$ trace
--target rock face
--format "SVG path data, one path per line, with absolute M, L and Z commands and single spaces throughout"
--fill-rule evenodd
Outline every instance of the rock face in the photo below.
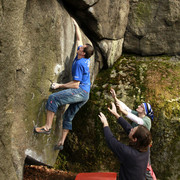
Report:
M 156 0 L 145 0 L 147 1 L 139 0 L 130 0 L 130 10 L 128 24 L 126 31 L 124 43 L 124 51 L 144 55 L 153 55 L 168 54 L 172 55 L 180 53 L 180 40 L 179 42 L 180 36 L 180 0 L 168 0 L 164 1 Z
M 116 59 L 121 55 L 122 51 L 122 46 L 124 38 L 124 34 L 126 29 L 128 19 L 129 7 L 129 1 L 125 0 L 119 1 L 118 0 L 112 1 L 97 0 L 91 1 L 83 0 L 78 2 L 69 0 L 64 0 L 63 2 L 68 10 L 70 10 L 70 13 L 77 18 L 80 23 L 86 34 L 90 34 L 90 39 L 95 42 L 104 58 L 107 60 L 107 66 L 112 66 Z
M 1 112 L 0 116 L 1 122 L 0 132 L 1 136 L 1 154 L 2 160 L 0 174 L 1 179 L 21 179 L 25 156 L 29 155 L 36 159 L 48 164 L 53 165 L 58 154 L 53 151 L 53 146 L 60 137 L 60 128 L 61 112 L 56 121 L 56 126 L 54 125 L 53 130 L 56 129 L 50 136 L 33 136 L 33 125 L 43 125 L 45 121 L 45 116 L 44 105 L 48 95 L 52 93 L 48 90 L 52 81 L 65 82 L 71 79 L 71 66 L 76 47 L 75 42 L 75 29 L 71 18 L 61 3 L 54 1 L 34 1 L 17 1 L 0 3 L 1 11 L 1 37 L 0 42 L 1 72 Z M 84 41 L 91 43 L 84 34 Z M 93 57 L 91 66 L 94 70 L 94 59 Z
M 2 162 L 0 166 L 0 175 L 1 179 L 21 179 L 23 170 L 24 158 L 28 155 L 46 164 L 53 165 L 57 157 L 57 153 L 54 152 L 53 147 L 60 137 L 61 133 L 62 114 L 65 107 L 60 108 L 54 121 L 52 134 L 48 136 L 44 135 L 33 135 L 33 129 L 34 125 L 44 125 L 46 116 L 45 109 L 46 98 L 53 92 L 49 89 L 51 82 L 66 82 L 71 80 L 71 65 L 76 52 L 75 37 L 75 29 L 70 15 L 64 7 L 62 1 L 44 1 L 38 0 L 28 1 L 16 0 L 12 2 L 0 1 L 0 59 L 1 57 L 0 66 L 1 88 L 0 92 L 1 96 L 0 98 L 1 102 L 0 109 L 1 109 L 0 118 L 1 124 L 0 128 L 1 142 L 0 140 Z M 91 58 L 91 81 L 93 82 L 99 70 L 106 64 L 111 65 L 121 54 L 123 38 L 123 34 L 126 28 L 128 11 L 128 2 L 125 9 L 123 4 L 119 3 L 118 8 L 125 10 L 118 12 L 117 21 L 121 15 L 126 18 L 125 24 L 119 23 L 113 36 L 109 37 L 113 33 L 107 32 L 111 29 L 105 31 L 92 29 L 91 32 L 97 33 L 102 39 L 106 39 L 102 45 L 99 38 L 97 41 L 94 35 L 90 41 L 86 35 L 82 32 L 84 42 L 93 43 L 96 51 L 95 56 Z M 99 30 L 102 25 L 103 18 L 98 23 Z M 123 25 L 122 32 L 118 33 L 117 29 Z M 96 9 L 98 9 L 96 2 L 88 3 L 89 5 L 96 4 Z M 77 16 L 76 18 L 80 24 L 81 19 Z M 84 1 L 78 1 L 83 7 Z M 117 54 L 114 48 L 119 48 Z M 84 29 L 88 24 L 83 24 Z M 103 0 L 99 5 L 103 6 Z M 109 3 L 105 7 L 110 8 Z M 98 24 L 94 24 L 95 29 Z M 110 54 L 114 59 L 110 59 Z M 109 60 L 104 58 L 109 56 Z
M 57 157 L 57 153 L 53 152 L 53 145 L 57 142 L 61 135 L 62 114 L 63 114 L 65 107 L 60 107 L 54 121 L 51 135 L 33 135 L 33 129 L 34 125 L 43 125 L 46 119 L 45 104 L 48 97 L 52 92 L 49 87 L 52 82 L 66 82 L 71 80 L 71 65 L 76 52 L 75 35 L 75 31 L 71 15 L 75 18 L 82 30 L 83 42 L 91 43 L 95 48 L 95 54 L 91 59 L 91 79 L 92 85 L 100 69 L 104 67 L 111 67 L 114 63 L 122 54 L 122 45 L 126 52 L 151 55 L 160 54 L 177 54 L 179 50 L 179 2 L 170 0 L 164 1 L 133 1 L 123 0 L 107 1 L 99 0 L 80 0 L 76 1 L 70 0 L 49 1 L 35 0 L 16 0 L 12 1 L 0 1 L 0 77 L 1 81 L 0 96 L 0 148 L 1 154 L 0 175 L 1 179 L 22 179 L 23 166 L 26 154 L 46 164 L 53 165 Z

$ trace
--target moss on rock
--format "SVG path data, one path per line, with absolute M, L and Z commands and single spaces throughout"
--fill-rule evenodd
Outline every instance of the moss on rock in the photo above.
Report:
M 141 57 L 130 55 L 123 55 L 114 65 L 111 69 L 101 71 L 97 77 L 92 89 L 89 101 L 77 114 L 73 122 L 73 132 L 68 137 L 63 154 L 66 154 L 66 160 L 68 161 L 67 170 L 78 172 L 95 171 L 118 171 L 119 167 L 119 163 L 112 153 L 107 147 L 104 138 L 102 125 L 98 116 L 100 111 L 106 115 L 111 129 L 116 138 L 120 140 L 124 143 L 127 143 L 127 138 L 121 127 L 116 123 L 116 119 L 108 112 L 107 107 L 111 105 L 110 102 L 113 100 L 109 92 L 111 86 L 116 90 L 118 98 L 127 104 L 130 108 L 134 109 L 141 103 L 145 101 L 150 103 L 152 105 L 155 115 L 155 119 L 152 126 L 153 144 L 151 151 L 152 166 L 156 174 L 159 179 L 167 179 L 180 175 L 174 171 L 179 165 L 176 158 L 179 158 L 178 151 L 178 147 L 180 136 L 179 132 L 180 126 L 179 119 L 180 109 L 179 105 L 180 89 L 179 85 L 180 77 L 180 64 L 175 57 L 170 57 L 161 56 L 157 57 Z

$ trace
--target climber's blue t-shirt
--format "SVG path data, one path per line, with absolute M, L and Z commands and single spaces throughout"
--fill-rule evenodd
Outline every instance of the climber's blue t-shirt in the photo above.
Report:
M 77 54 L 73 62 L 72 68 L 72 72 L 73 80 L 80 81 L 80 86 L 78 86 L 87 92 L 90 92 L 90 85 L 91 87 L 90 78 L 90 72 L 89 68 L 90 64 L 90 58 L 88 59 L 85 58 L 77 59 Z M 78 48 L 79 49 L 80 45 Z

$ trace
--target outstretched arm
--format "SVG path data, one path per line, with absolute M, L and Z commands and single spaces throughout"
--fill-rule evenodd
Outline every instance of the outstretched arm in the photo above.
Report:
M 115 101 L 117 106 L 121 112 L 125 115 L 132 121 L 140 125 L 143 125 L 144 124 L 144 120 L 143 122 L 142 118 L 140 118 L 137 116 L 131 113 L 133 111 L 128 107 L 121 101 L 117 99 L 115 90 L 112 88 L 111 88 L 110 92 Z
M 110 92 L 112 96 L 116 103 L 117 99 L 118 101 L 115 90 L 112 88 L 111 87 Z
M 103 125 L 103 127 L 109 126 L 108 123 L 107 119 L 103 113 L 101 111 L 99 115 L 98 115 Z
M 74 25 L 75 25 L 76 37 L 77 44 L 78 46 L 83 45 L 82 41 L 82 37 L 81 34 L 80 29 L 76 21 L 73 19 Z
M 113 108 L 109 108 L 108 106 L 108 110 L 118 119 L 120 116 L 117 112 L 117 111 L 116 107 L 114 103 L 111 103 L 112 107 Z
M 125 115 L 126 115 L 126 117 L 130 119 L 132 121 L 140 125 L 143 125 L 144 123 L 144 121 L 142 120 L 143 119 L 131 113 L 131 111 L 129 111 L 123 108 L 121 103 L 120 102 L 116 102 L 117 105 L 120 111 Z
M 117 99 L 119 98 L 117 98 L 115 90 L 112 88 L 111 88 L 110 92 L 112 96 L 115 101 L 116 104 L 120 104 L 122 108 L 123 109 L 127 111 L 127 112 L 131 112 L 132 110 L 128 107 L 126 107 L 128 106 L 121 101 Z
M 104 133 L 105 139 L 109 147 L 118 157 L 121 163 L 122 162 L 125 160 L 125 155 L 123 154 L 127 154 L 128 150 L 129 152 L 129 147 L 123 144 L 116 139 L 113 135 L 108 125 L 108 124 L 107 120 L 105 116 L 101 111 L 99 117 L 100 118 L 102 123 L 103 123 L 104 127 Z
M 114 103 L 112 103 L 112 108 L 108 108 L 109 111 L 114 115 L 116 115 L 114 116 L 118 119 L 118 123 L 120 124 L 127 134 L 129 134 L 129 133 L 132 128 L 132 127 L 124 118 L 120 117 L 120 116 L 117 112 L 117 111 L 116 107 Z
M 139 117 L 134 114 L 133 114 L 130 112 L 127 113 L 127 118 L 129 118 L 129 119 L 137 124 L 142 125 L 144 125 L 144 123 L 143 119 Z

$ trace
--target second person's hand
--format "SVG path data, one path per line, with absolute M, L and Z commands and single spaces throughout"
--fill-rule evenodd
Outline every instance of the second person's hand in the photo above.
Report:
M 116 99 L 116 93 L 114 89 L 112 88 L 111 87 L 110 92 L 111 94 L 114 99 Z
M 108 126 L 108 122 L 106 117 L 105 116 L 101 111 L 99 115 L 98 115 L 100 119 L 104 126 L 104 127 L 107 126 Z
M 116 105 L 112 102 L 111 101 L 112 108 L 109 108 L 108 106 L 108 110 L 117 118 L 121 117 L 120 116 L 117 112 L 117 110 Z
M 126 115 L 129 113 L 124 109 L 123 108 L 121 104 L 121 101 L 116 101 L 116 105 L 123 114 Z

